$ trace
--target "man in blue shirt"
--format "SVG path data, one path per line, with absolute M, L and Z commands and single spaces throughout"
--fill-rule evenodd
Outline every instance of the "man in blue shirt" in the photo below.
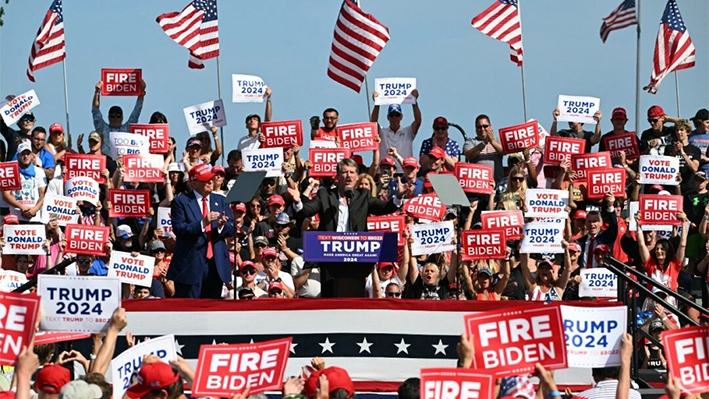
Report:
M 33 129 L 31 135 L 31 149 L 35 157 L 33 162 L 36 167 L 42 168 L 48 180 L 50 180 L 54 177 L 55 163 L 53 155 L 47 150 L 44 147 L 46 140 L 46 130 L 42 127 L 38 126 Z M 17 160 L 17 154 L 15 154 L 12 160 Z
M 100 98 L 103 85 L 102 81 L 98 82 L 95 87 L 95 92 L 92 103 L 92 114 L 95 130 L 101 134 L 103 139 L 102 150 L 103 154 L 111 154 L 110 132 L 129 132 L 129 124 L 137 124 L 143 105 L 143 101 L 145 94 L 146 83 L 141 79 L 141 93 L 137 98 L 134 109 L 125 124 L 123 122 L 123 112 L 121 107 L 117 106 L 112 106 L 109 110 L 109 119 L 108 124 L 103 118 L 100 108 Z
M 709 110 L 705 109 L 700 109 L 691 120 L 692 120 L 695 127 L 695 130 L 691 132 L 689 139 L 689 143 L 700 149 L 701 154 L 700 165 L 700 171 L 709 172 L 709 157 L 707 157 L 707 152 L 709 148 Z

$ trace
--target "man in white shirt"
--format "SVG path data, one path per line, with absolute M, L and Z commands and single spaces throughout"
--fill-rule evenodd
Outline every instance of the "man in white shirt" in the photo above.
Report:
M 401 105 L 397 104 L 388 105 L 387 119 L 389 123 L 388 127 L 379 126 L 380 144 L 380 152 L 382 155 L 387 154 L 389 148 L 395 148 L 402 158 L 413 156 L 413 149 L 412 144 L 421 125 L 422 119 L 418 103 L 412 104 L 414 117 L 414 122 L 410 125 L 402 127 L 401 123 L 403 116 Z M 370 122 L 378 122 L 379 112 L 379 105 L 375 105 L 372 111 Z M 419 94 L 417 90 L 412 90 L 411 95 L 418 99 Z M 397 173 L 403 173 L 401 165 L 396 165 L 397 169 Z M 374 91 L 373 96 L 375 100 L 378 96 L 378 92 Z
M 248 134 L 240 139 L 237 145 L 237 150 L 252 149 L 259 149 L 261 142 L 265 141 L 265 136 L 260 132 L 261 118 L 258 114 L 251 114 L 246 117 L 245 122 Z M 272 107 L 271 98 L 272 92 L 271 88 L 266 88 L 266 94 L 267 98 L 264 119 L 267 122 L 271 121 L 272 113 Z

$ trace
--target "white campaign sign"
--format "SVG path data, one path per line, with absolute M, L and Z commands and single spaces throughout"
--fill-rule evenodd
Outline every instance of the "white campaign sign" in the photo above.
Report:
M 232 85 L 233 89 L 232 102 L 237 103 L 261 103 L 267 100 L 266 92 L 267 86 L 263 79 L 257 76 L 252 75 L 232 74 Z
M 19 95 L 9 101 L 4 101 L 0 109 L 0 113 L 6 125 L 10 126 L 14 124 L 25 114 L 40 104 L 40 102 L 34 90 L 29 91 Z
M 564 221 L 559 222 L 534 222 L 526 223 L 523 227 L 523 233 L 524 235 L 520 250 L 520 253 L 563 253 L 564 251 L 561 243 L 563 238 L 563 233 L 565 226 Z
M 679 185 L 677 178 L 680 171 L 680 163 L 679 158 L 669 156 L 651 155 L 641 155 L 639 161 L 639 183 L 644 184 L 651 184 L 670 185 L 675 186 Z
M 525 203 L 527 210 L 524 216 L 528 218 L 536 217 L 547 218 L 562 218 L 564 219 L 568 217 L 568 213 L 565 209 L 569 202 L 569 194 L 568 190 L 545 189 L 530 189 L 526 190 Z
M 196 135 L 202 132 L 207 131 L 213 126 L 219 127 L 227 125 L 225 114 L 225 110 L 223 104 L 223 100 L 217 100 L 191 106 L 183 109 L 184 114 L 190 135 Z
M 628 205 L 629 215 L 629 224 L 628 229 L 633 232 L 637 232 L 637 224 L 635 218 L 635 214 L 639 213 L 639 201 L 629 201 Z M 643 231 L 660 231 L 671 232 L 673 227 L 674 226 L 668 225 L 643 225 L 642 227 Z
M 171 334 L 145 341 L 133 347 L 126 350 L 111 360 L 110 368 L 111 370 L 111 379 L 113 387 L 112 399 L 122 399 L 127 389 L 133 382 L 133 377 L 139 371 L 143 358 L 147 355 L 153 354 L 159 357 L 163 362 L 167 362 L 171 360 L 177 360 L 177 356 L 175 342 L 175 337 Z
M 68 224 L 77 224 L 80 215 L 75 212 L 77 209 L 77 199 L 65 196 L 61 196 L 49 194 L 46 194 L 43 202 L 41 223 L 47 224 L 52 219 L 56 219 L 59 226 L 65 226 Z
M 10 292 L 14 290 L 27 282 L 27 278 L 25 274 L 14 271 L 0 269 L 0 292 Z
M 410 234 L 414 241 L 411 248 L 413 256 L 426 255 L 450 251 L 454 251 L 456 248 L 452 242 L 455 235 L 455 231 L 453 221 L 438 222 L 425 224 L 415 224 L 410 226 Z
M 119 279 L 111 277 L 77 276 L 64 276 L 40 274 L 38 278 L 39 293 L 42 298 L 41 305 L 42 316 L 39 328 L 44 331 L 57 332 L 76 332 L 99 333 L 106 332 L 113 313 L 120 306 L 121 300 L 121 284 Z
M 117 132 L 110 132 L 110 142 L 111 156 L 114 160 L 118 160 L 123 155 L 149 154 L 150 148 L 150 142 L 148 137 L 133 133 Z
M 617 276 L 610 270 L 603 268 L 593 268 L 591 269 L 584 269 L 580 272 L 582 280 L 579 286 L 579 296 L 582 297 L 609 298 L 617 298 L 618 281 Z
M 3 227 L 3 236 L 5 240 L 5 245 L 2 251 L 2 255 L 15 255 L 19 254 L 28 255 L 46 255 L 46 251 L 42 248 L 42 244 L 46 238 L 44 225 L 28 225 L 6 224 Z
M 624 333 L 627 322 L 627 306 L 601 307 L 581 307 L 561 305 L 561 311 L 564 322 L 564 326 L 568 358 L 568 367 L 596 368 L 601 367 L 611 367 L 620 365 L 619 349 L 622 335 Z
M 99 184 L 93 179 L 86 177 L 75 177 L 69 180 L 64 183 L 65 191 L 65 195 L 76 201 L 86 201 L 94 205 L 98 203 L 100 191 L 99 188 Z
M 152 283 L 155 258 L 151 256 L 139 255 L 134 257 L 131 253 L 113 250 L 111 254 L 108 267 L 108 277 L 116 277 L 120 279 L 122 283 L 132 284 L 146 287 L 150 287 Z
M 416 98 L 410 94 L 411 92 L 416 89 L 416 78 L 379 78 L 375 80 L 375 90 L 378 94 L 375 100 L 375 105 L 404 104 L 416 104 Z
M 171 207 L 158 207 L 158 225 L 157 227 L 163 230 L 163 237 L 169 237 L 173 235 L 173 230 L 171 216 Z
M 242 158 L 245 171 L 266 171 L 267 173 L 266 177 L 274 177 L 282 175 L 282 165 L 284 161 L 283 148 L 279 147 L 274 148 L 243 150 L 242 153 Z
M 557 117 L 557 121 L 562 122 L 576 122 L 592 124 L 597 124 L 593 117 L 596 111 L 598 111 L 600 106 L 600 99 L 593 97 L 559 95 L 557 108 L 558 108 L 561 114 Z

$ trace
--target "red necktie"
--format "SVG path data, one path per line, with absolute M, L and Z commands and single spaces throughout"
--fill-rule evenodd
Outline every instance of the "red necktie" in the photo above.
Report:
M 205 226 L 205 231 L 207 235 L 208 244 L 207 245 L 207 259 L 213 259 L 213 250 L 211 238 L 211 227 L 212 229 L 211 223 L 208 223 L 206 227 Z M 207 203 L 208 199 L 207 197 L 202 197 L 202 207 L 203 217 L 207 217 L 209 212 Z
M 593 262 L 594 256 L 593 251 L 593 247 L 595 239 L 595 236 L 589 236 L 589 241 L 588 252 L 587 257 L 586 268 L 593 268 Z

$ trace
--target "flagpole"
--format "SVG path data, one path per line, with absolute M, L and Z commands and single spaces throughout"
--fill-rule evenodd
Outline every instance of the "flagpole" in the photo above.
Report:
M 221 89 L 220 70 L 219 56 L 217 56 L 216 59 L 217 72 L 218 92 L 218 99 L 222 99 Z M 220 128 L 220 132 L 222 148 L 221 161 L 222 166 L 224 166 L 224 160 L 225 146 L 223 130 L 223 126 L 221 127 Z M 216 148 L 216 143 L 215 146 Z
M 370 95 L 369 92 L 368 81 L 366 77 L 365 75 L 365 81 L 364 79 L 366 95 L 367 102 L 367 106 L 368 112 L 366 121 L 367 120 L 369 120 L 371 115 Z
M 67 77 L 65 60 L 62 60 L 63 72 L 64 87 L 65 107 L 66 129 L 66 134 L 64 138 L 66 146 L 68 138 L 70 134 L 69 115 L 68 98 L 68 94 Z
M 677 112 L 677 116 L 679 119 L 681 114 L 680 107 L 680 94 L 679 81 L 678 76 L 676 71 L 672 74 L 674 74 L 676 90 L 676 98 Z
M 521 74 L 522 93 L 523 101 L 523 106 L 524 120 L 527 121 L 528 119 L 527 113 L 526 90 L 525 78 L 524 67 L 524 62 L 523 60 L 521 66 L 520 64 Z M 520 6 L 521 0 L 518 0 L 517 7 L 519 16 L 520 24 L 520 32 L 521 30 L 521 19 L 522 21 L 521 12 L 521 8 Z M 520 33 L 520 45 L 523 50 L 522 42 L 522 38 Z
M 636 81 L 635 104 L 635 131 L 637 136 L 640 132 L 640 100 L 641 84 L 640 79 L 641 47 L 641 29 L 640 10 L 640 6 L 641 0 L 636 0 L 636 17 L 637 21 L 636 28 Z

